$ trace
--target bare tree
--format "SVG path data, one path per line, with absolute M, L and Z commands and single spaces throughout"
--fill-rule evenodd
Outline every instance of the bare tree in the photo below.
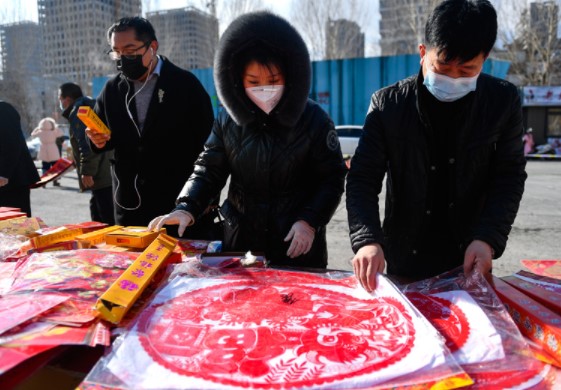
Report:
M 327 29 L 331 22 L 339 20 L 345 20 L 355 22 L 363 30 L 366 25 L 370 20 L 371 11 L 370 8 L 371 3 L 367 0 L 307 0 L 305 1 L 293 0 L 292 4 L 290 20 L 301 33 L 309 48 L 312 59 L 317 60 L 325 59 L 327 54 L 328 46 L 327 40 L 328 36 Z M 346 35 L 342 34 L 341 39 L 346 41 L 336 45 L 341 48 L 355 44 L 356 34 L 350 34 Z M 341 54 L 330 52 L 330 56 L 337 58 L 341 58 Z
M 546 86 L 561 83 L 561 45 L 557 35 L 559 22 L 559 1 L 532 2 L 528 5 L 524 0 L 511 0 L 508 5 L 503 4 L 500 12 L 509 13 L 520 16 L 507 19 L 511 21 L 511 26 L 501 29 L 499 33 L 499 40 L 504 48 L 495 51 L 494 56 L 510 61 L 509 80 L 518 85 Z
M 425 25 L 429 14 L 441 0 L 380 0 L 380 7 L 381 19 L 379 28 L 381 38 L 380 43 L 382 56 L 386 56 L 408 54 L 414 54 L 418 52 L 418 45 L 424 42 L 424 37 Z
M 263 10 L 266 8 L 262 0 L 217 0 L 217 11 L 220 24 L 220 32 L 222 33 L 235 18 L 245 13 Z

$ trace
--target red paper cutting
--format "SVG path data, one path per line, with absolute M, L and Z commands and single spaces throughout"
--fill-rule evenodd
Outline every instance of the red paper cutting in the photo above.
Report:
M 399 361 L 409 353 L 414 342 L 415 332 L 411 319 L 400 302 L 389 297 L 366 300 L 360 300 L 345 294 L 311 286 L 280 283 L 269 284 L 249 280 L 226 283 L 187 292 L 160 305 L 152 306 L 143 312 L 139 321 L 140 343 L 154 361 L 179 374 L 196 377 L 224 385 L 244 386 L 250 382 L 254 388 L 281 389 L 289 382 L 293 387 L 310 387 L 377 371 Z
M 470 328 L 468 320 L 462 310 L 456 305 L 450 301 L 439 297 L 425 295 L 420 293 L 413 292 L 405 294 L 419 310 L 446 339 L 446 345 L 452 353 L 463 347 L 470 334 Z

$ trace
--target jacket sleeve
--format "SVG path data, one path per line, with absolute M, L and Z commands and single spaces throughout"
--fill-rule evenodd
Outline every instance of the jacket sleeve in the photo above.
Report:
M 380 103 L 376 94 L 372 98 L 368 114 L 366 118 L 361 138 L 352 160 L 346 186 L 346 202 L 351 243 L 354 252 L 366 245 L 375 243 L 384 244 L 384 236 L 381 225 L 379 207 L 379 197 L 387 165 L 387 149 L 383 125 L 380 119 Z
M 516 216 L 524 190 L 525 181 L 527 177 L 525 169 L 526 161 L 523 152 L 522 138 L 523 134 L 522 111 L 519 95 L 514 86 L 510 85 L 510 99 L 509 104 L 510 112 L 498 139 L 490 178 L 490 185 L 481 218 L 473 231 L 473 238 L 487 242 L 494 250 L 494 257 L 497 258 L 501 256 L 505 249 L 508 237 Z
M 297 214 L 297 220 L 304 220 L 311 226 L 317 229 L 318 227 L 327 225 L 335 212 L 340 202 L 344 189 L 344 183 L 347 170 L 343 159 L 339 142 L 333 123 L 323 111 L 319 131 L 314 131 L 315 139 L 313 140 L 312 157 L 312 176 L 311 180 L 314 184 L 310 187 L 311 195 L 305 205 Z
M 194 164 L 194 170 L 180 193 L 176 202 L 178 205 L 177 209 L 188 211 L 196 218 L 201 216 L 212 200 L 214 200 L 226 183 L 228 177 L 230 172 L 229 165 L 225 151 L 222 135 L 222 130 L 224 123 L 220 118 L 216 119 L 211 133 L 201 153 Z

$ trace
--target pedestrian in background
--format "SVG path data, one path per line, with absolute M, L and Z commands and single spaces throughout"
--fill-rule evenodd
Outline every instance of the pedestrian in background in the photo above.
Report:
M 59 88 L 59 99 L 62 116 L 68 120 L 70 140 L 73 157 L 76 167 L 79 180 L 80 191 L 91 191 L 90 206 L 91 220 L 115 225 L 110 166 L 110 160 L 114 152 L 93 153 L 85 133 L 86 125 L 77 117 L 78 107 L 84 106 L 94 107 L 95 101 L 91 98 L 83 95 L 81 87 L 74 83 L 64 83 Z
M 178 198 L 178 205 L 175 210 L 152 221 L 150 227 L 156 230 L 165 225 L 180 224 L 179 233 L 199 218 L 212 198 L 223 188 L 229 175 L 231 175 L 228 197 L 220 208 L 225 220 L 223 251 L 262 251 L 273 266 L 326 268 L 328 259 L 326 237 L 326 226 L 336 210 L 343 192 L 346 170 L 334 125 L 328 115 L 319 105 L 308 98 L 311 81 L 311 63 L 306 45 L 298 32 L 285 20 L 269 12 L 256 12 L 243 15 L 232 22 L 221 37 L 215 59 L 214 78 L 220 100 L 225 108 L 217 119 L 204 150 L 195 163 L 195 169 Z
M 125 226 L 147 226 L 152 219 L 167 212 L 174 207 L 176 198 L 185 182 L 193 171 L 193 165 L 210 133 L 214 117 L 210 98 L 200 82 L 191 72 L 179 68 L 166 58 L 158 54 L 158 43 L 154 29 L 148 20 L 140 17 L 121 18 L 108 29 L 107 38 L 111 48 L 109 55 L 115 61 L 119 74 L 108 81 L 97 99 L 95 111 L 111 131 L 110 135 L 101 134 L 86 130 L 94 152 L 114 151 L 113 178 L 116 223 Z M 188 231 L 189 238 L 205 238 L 206 224 L 199 223 Z M 207 221 L 210 226 L 213 221 L 210 217 Z
M 40 145 L 38 154 L 38 158 L 42 163 L 42 173 L 45 174 L 61 157 L 58 147 L 56 143 L 57 138 L 64 135 L 61 129 L 57 125 L 54 119 L 50 117 L 47 117 L 40 120 L 38 127 L 33 130 L 31 134 L 31 138 L 38 137 L 40 140 Z M 53 185 L 56 186 L 60 186 L 59 180 L 54 180 Z
M 419 45 L 421 69 L 417 75 L 400 81 L 373 94 L 363 133 L 352 161 L 348 177 L 346 198 L 352 247 L 356 254 L 353 260 L 354 271 L 364 288 L 371 292 L 375 287 L 375 274 L 383 271 L 387 261 L 387 273 L 405 282 L 431 277 L 463 265 L 466 274 L 475 270 L 489 278 L 493 260 L 502 255 L 523 194 L 526 175 L 522 141 L 523 129 L 520 97 L 516 87 L 509 82 L 481 73 L 484 63 L 495 43 L 497 32 L 497 13 L 488 0 L 444 0 L 433 10 L 426 23 L 424 43 Z M 386 174 L 386 204 L 383 228 L 380 221 L 378 198 Z
M 30 154 L 21 128 L 20 117 L 18 113 L 13 106 L 6 102 L 0 100 L 0 206 L 18 207 L 29 216 L 31 216 L 30 193 L 30 185 L 35 183 L 40 179 L 36 168 Z

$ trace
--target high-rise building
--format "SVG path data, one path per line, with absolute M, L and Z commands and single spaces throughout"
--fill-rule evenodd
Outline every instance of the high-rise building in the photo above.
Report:
M 40 24 L 33 22 L 25 21 L 0 26 L 0 45 L 2 48 L 2 79 L 17 74 L 42 75 L 43 48 Z
M 329 19 L 326 24 L 326 59 L 360 58 L 364 57 L 365 47 L 365 34 L 361 31 L 360 27 L 356 22 L 345 19 L 341 19 L 333 20 Z
M 166 56 L 177 65 L 186 69 L 199 69 L 212 67 L 214 55 L 218 40 L 218 19 L 214 16 L 192 7 L 150 12 L 146 16 L 155 29 L 159 44 L 159 53 Z
M 37 22 L 23 21 L 0 26 L 0 46 L 2 50 L 2 65 L 0 73 L 0 97 L 14 105 L 20 114 L 24 131 L 27 135 L 45 111 L 42 99 L 38 98 L 44 89 L 43 71 L 42 66 L 44 56 L 41 29 Z
M 141 14 L 141 0 L 89 0 L 84 2 L 61 0 L 37 0 L 38 5 L 39 23 L 42 29 L 45 50 L 44 61 L 44 69 L 45 77 L 52 80 L 56 83 L 70 81 L 78 83 L 86 93 L 91 94 L 91 77 L 102 76 L 116 72 L 114 63 L 109 58 L 106 53 L 109 48 L 107 43 L 106 34 L 108 27 L 118 19 L 127 16 L 136 16 Z
M 558 32 L 558 19 L 559 7 L 555 1 L 549 0 L 548 1 L 536 2 L 535 1 L 530 3 L 530 30 L 535 31 L 536 37 L 542 42 L 539 42 L 544 46 L 550 38 L 551 40 L 551 31 Z
M 379 10 L 380 14 L 379 31 L 381 37 L 380 42 L 381 55 L 386 56 L 406 54 L 413 54 L 418 52 L 418 45 L 424 41 L 424 30 L 429 11 L 433 8 L 435 0 L 379 0 Z

